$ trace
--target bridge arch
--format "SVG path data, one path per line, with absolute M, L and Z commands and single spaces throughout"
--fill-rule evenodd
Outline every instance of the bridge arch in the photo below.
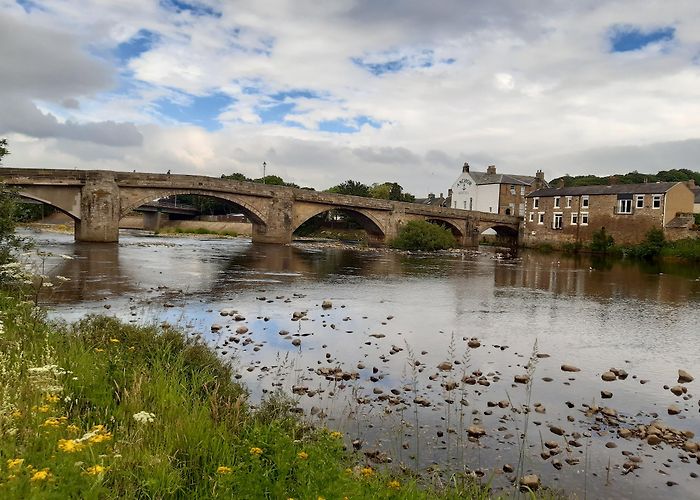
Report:
M 18 195 L 20 199 L 24 199 L 36 201 L 51 207 L 70 217 L 74 221 L 80 221 L 80 216 L 72 210 L 62 206 L 58 203 L 47 199 L 43 197 L 39 196 L 27 191 L 19 191 Z
M 306 208 L 295 214 L 294 221 L 292 227 L 292 234 L 296 231 L 306 222 L 319 215 L 333 211 L 349 214 L 367 233 L 371 243 L 378 243 L 383 242 L 386 236 L 386 232 L 380 221 L 372 214 L 360 209 L 340 206 L 338 207 L 324 205 L 320 207 Z
M 123 217 L 133 210 L 147 203 L 157 199 L 177 195 L 196 195 L 214 198 L 225 201 L 237 206 L 241 211 L 254 225 L 265 226 L 266 222 L 264 216 L 253 206 L 234 194 L 216 192 L 194 189 L 166 189 L 161 190 L 141 190 L 135 194 L 122 193 L 121 202 L 120 217 Z
M 450 221 L 442 218 L 431 217 L 426 219 L 427 222 L 438 225 L 442 226 L 450 230 L 457 241 L 461 241 L 464 236 L 464 233 L 457 225 Z
M 496 233 L 493 239 L 496 244 L 506 246 L 517 246 L 519 235 L 519 230 L 509 225 L 495 222 L 496 223 L 483 223 L 478 226 L 479 236 L 481 238 L 488 229 L 492 230 Z

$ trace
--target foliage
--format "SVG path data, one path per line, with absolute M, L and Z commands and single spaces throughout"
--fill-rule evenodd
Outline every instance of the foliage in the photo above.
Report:
M 399 229 L 398 236 L 389 244 L 394 248 L 405 250 L 416 250 L 431 251 L 451 248 L 456 246 L 456 241 L 450 230 L 426 221 L 410 221 Z
M 700 226 L 700 213 L 696 213 L 695 215 L 694 213 L 695 224 L 696 226 Z
M 276 175 L 267 175 L 263 177 L 255 179 L 249 178 L 241 173 L 237 172 L 229 175 L 223 174 L 221 176 L 222 179 L 239 181 L 248 182 L 252 182 L 264 184 L 291 187 L 298 188 L 300 187 L 296 184 L 284 181 L 282 178 Z
M 629 256 L 636 258 L 649 260 L 658 257 L 665 246 L 666 243 L 664 234 L 662 230 L 658 228 L 652 228 L 647 233 L 643 242 L 639 244 L 624 249 L 624 253 Z
M 370 187 L 358 181 L 351 180 L 347 180 L 347 181 L 327 189 L 327 192 L 339 194 L 344 194 L 365 197 L 370 197 Z
M 415 201 L 415 196 L 408 193 L 403 193 L 403 188 L 397 182 L 386 182 L 382 183 L 374 183 L 369 189 L 369 193 L 372 198 L 383 199 L 398 201 L 411 202 Z
M 7 139 L 3 138 L 4 139 L 0 139 L 0 165 L 2 162 L 2 158 L 5 156 L 10 154 L 9 152 Z
M 593 233 L 590 245 L 591 252 L 605 254 L 609 252 L 613 249 L 614 245 L 614 240 L 613 236 L 606 232 L 605 227 L 602 227 L 601 229 Z
M 0 182 L 0 265 L 3 265 L 14 260 L 14 253 L 25 246 L 25 242 L 15 234 L 15 230 L 19 215 L 19 207 L 18 198 L 15 190 Z M 7 141 L 3 138 L 0 142 L 0 159 L 9 153 L 7 149 Z
M 396 476 L 373 468 L 345 453 L 343 434 L 307 426 L 292 413 L 294 402 L 276 394 L 255 411 L 247 403 L 246 391 L 232 380 L 233 370 L 204 345 L 186 341 L 180 332 L 124 324 L 112 318 L 89 317 L 73 325 L 59 327 L 48 325 L 36 308 L 0 293 L 0 340 L 3 376 L 0 380 L 0 492 L 2 499 L 45 498 L 395 498 L 489 498 L 490 491 L 465 474 L 455 475 L 447 487 L 422 487 L 412 475 Z
M 624 174 L 616 174 L 605 177 L 600 177 L 593 175 L 586 175 L 574 176 L 566 175 L 560 178 L 554 179 L 549 183 L 554 186 L 563 181 L 564 187 L 594 185 L 631 184 L 659 182 L 673 182 L 694 180 L 696 184 L 700 184 L 700 172 L 692 171 L 688 169 L 672 169 L 667 171 L 660 171 L 656 174 L 646 174 L 635 171 Z
M 567 242 L 563 244 L 562 244 L 561 248 L 564 253 L 576 254 L 580 252 L 583 248 L 583 244 L 579 241 L 575 241 L 577 242 Z
M 669 242 L 668 241 L 660 253 L 662 257 L 672 257 L 690 261 L 700 262 L 700 238 L 688 238 L 679 240 Z

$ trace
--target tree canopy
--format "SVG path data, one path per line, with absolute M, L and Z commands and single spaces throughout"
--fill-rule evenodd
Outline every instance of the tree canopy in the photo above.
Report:
M 410 202 L 415 201 L 415 196 L 409 193 L 404 193 L 402 186 L 395 182 L 374 183 L 370 186 L 358 181 L 349 180 L 332 187 L 325 191 L 340 194 L 344 194 L 381 199 Z
M 693 180 L 700 185 L 700 172 L 696 172 L 688 169 L 672 169 L 661 171 L 655 174 L 640 173 L 636 170 L 625 174 L 616 174 L 608 176 L 583 175 L 575 176 L 566 175 L 553 180 L 549 183 L 554 186 L 563 181 L 564 187 L 592 185 L 636 184 L 648 182 L 673 182 Z
M 1 165 L 3 156 L 8 155 L 9 151 L 7 147 L 8 145 L 7 139 L 3 138 L 4 139 L 0 139 L 0 163 Z
M 250 178 L 239 172 L 236 172 L 228 175 L 224 174 L 220 175 L 222 179 L 239 181 L 260 183 L 263 184 L 283 186 L 289 187 L 300 188 L 297 184 L 284 181 L 280 176 L 274 175 L 266 175 L 266 176 L 254 179 Z

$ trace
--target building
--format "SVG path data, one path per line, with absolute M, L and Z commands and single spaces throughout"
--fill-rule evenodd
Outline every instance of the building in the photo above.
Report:
M 689 187 L 694 194 L 694 202 L 693 213 L 697 214 L 700 213 L 700 187 L 696 186 L 694 180 L 688 181 Z
M 427 198 L 416 198 L 414 202 L 417 203 L 427 205 L 443 207 L 450 207 L 451 189 L 448 193 L 448 197 L 446 199 L 441 192 L 437 198 L 434 193 L 429 193 Z
M 497 173 L 494 165 L 489 166 L 486 172 L 471 171 L 469 164 L 465 162 L 463 166 L 462 172 L 452 186 L 450 207 L 461 209 L 497 213 L 503 215 L 509 215 L 524 216 L 526 196 L 536 189 L 548 186 L 544 179 L 543 171 L 538 171 L 535 176 L 529 176 Z
M 578 242 L 587 243 L 591 241 L 593 233 L 603 228 L 614 237 L 616 243 L 631 244 L 643 241 L 648 231 L 653 228 L 663 229 L 669 239 L 677 239 L 693 235 L 689 230 L 693 223 L 692 213 L 694 196 L 688 185 L 682 182 L 659 182 L 655 183 L 584 186 L 539 189 L 527 195 L 527 213 L 525 218 L 523 241 L 526 245 L 549 243 L 556 245 Z

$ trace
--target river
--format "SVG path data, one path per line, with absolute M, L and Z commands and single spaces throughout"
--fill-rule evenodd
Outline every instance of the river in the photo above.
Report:
M 26 232 L 47 255 L 36 262 L 55 284 L 41 299 L 53 318 L 75 320 L 89 313 L 114 315 L 127 321 L 173 325 L 211 345 L 224 359 L 231 360 L 237 377 L 249 388 L 253 403 L 279 388 L 299 399 L 297 405 L 312 422 L 345 432 L 348 448 L 354 444 L 373 459 L 421 470 L 470 470 L 501 488 L 509 484 L 510 466 L 540 475 L 544 484 L 590 498 L 700 498 L 700 454 L 681 447 L 699 439 L 700 423 L 697 388 L 700 383 L 700 268 L 686 265 L 644 266 L 634 262 L 606 261 L 524 252 L 512 260 L 485 248 L 436 256 L 299 244 L 288 246 L 254 245 L 247 239 L 168 238 L 122 231 L 120 244 L 75 244 L 71 235 Z M 652 446 L 635 432 L 658 418 L 674 431 L 657 424 L 663 442 Z M 678 369 L 688 370 L 698 380 L 678 385 Z M 600 378 L 612 368 L 619 374 L 610 382 Z M 515 377 L 530 374 L 531 384 L 516 382 Z M 677 396 L 668 389 L 676 386 L 688 391 Z M 573 365 L 581 371 L 562 371 L 562 364 Z M 620 437 L 620 429 L 630 429 L 630 437 Z

